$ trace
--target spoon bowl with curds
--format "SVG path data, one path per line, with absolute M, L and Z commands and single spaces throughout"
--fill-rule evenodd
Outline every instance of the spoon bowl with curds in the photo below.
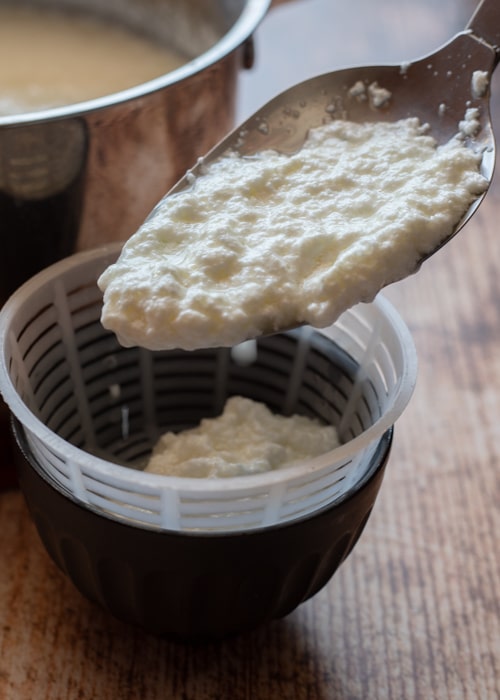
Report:
M 118 262 L 97 281 L 104 294 L 102 324 L 117 334 L 121 343 L 157 349 L 233 346 L 245 340 L 308 324 L 325 328 L 348 307 L 373 299 L 382 288 L 413 273 L 460 230 L 477 209 L 492 179 L 495 160 L 495 142 L 489 114 L 489 83 L 500 54 L 500 16 L 493 0 L 483 0 L 466 28 L 436 52 L 418 60 L 395 65 L 350 68 L 314 77 L 276 96 L 199 160 L 154 208 L 144 226 L 126 243 Z
M 208 152 L 166 195 L 177 193 L 190 186 L 194 175 L 203 173 L 203 168 L 230 150 L 244 156 L 270 149 L 289 155 L 301 148 L 310 130 L 338 118 L 355 122 L 393 121 L 413 117 L 430 126 L 432 134 L 439 145 L 445 143 L 457 133 L 457 128 L 469 108 L 477 108 L 478 128 L 470 133 L 464 132 L 466 146 L 482 155 L 481 173 L 490 184 L 493 175 L 495 160 L 495 143 L 489 112 L 489 81 L 500 57 L 500 11 L 496 0 L 482 0 L 466 28 L 435 52 L 420 59 L 399 64 L 347 68 L 314 77 L 292 87 L 273 98 Z M 453 237 L 472 216 L 485 196 L 486 190 L 468 209 L 451 234 L 439 243 L 437 247 L 418 261 L 417 267 Z

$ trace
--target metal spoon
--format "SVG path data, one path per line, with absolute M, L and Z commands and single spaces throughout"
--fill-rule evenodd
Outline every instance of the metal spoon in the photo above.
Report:
M 321 75 L 297 84 L 275 97 L 221 141 L 182 178 L 165 196 L 176 193 L 191 185 L 193 177 L 202 172 L 202 168 L 230 149 L 246 155 L 271 148 L 284 153 L 296 152 L 303 144 L 309 130 L 337 118 L 342 118 L 360 122 L 391 121 L 409 117 L 418 117 L 422 123 L 429 123 L 432 134 L 438 143 L 444 143 L 457 133 L 459 120 L 463 120 L 467 107 L 479 108 L 480 131 L 465 140 L 468 147 L 482 153 L 481 173 L 491 183 L 495 161 L 495 142 L 490 120 L 489 101 L 489 86 L 490 78 L 500 58 L 500 8 L 497 0 L 483 0 L 477 8 L 466 29 L 434 53 L 417 60 L 400 64 L 350 68 Z M 469 208 L 450 236 L 417 263 L 416 268 L 454 236 L 472 216 L 484 197 L 485 192 Z M 371 97 L 362 100 L 352 88 L 361 82 L 366 88 L 377 85 L 391 94 L 387 100 L 375 88 Z M 479 70 L 487 79 L 487 87 L 483 94 L 476 94 L 473 89 L 473 76 Z

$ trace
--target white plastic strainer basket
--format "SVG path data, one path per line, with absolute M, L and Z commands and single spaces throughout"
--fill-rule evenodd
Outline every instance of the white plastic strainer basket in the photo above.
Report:
M 118 255 L 120 245 L 116 245 L 75 255 L 39 273 L 16 292 L 0 312 L 0 392 L 23 428 L 26 444 L 41 471 L 55 487 L 94 510 L 147 528 L 189 531 L 223 531 L 246 530 L 291 521 L 341 499 L 363 478 L 382 435 L 392 426 L 409 401 L 416 379 L 416 354 L 409 331 L 391 305 L 383 298 L 351 308 L 331 327 L 320 332 L 307 327 L 258 339 L 256 360 L 248 365 L 239 364 L 228 349 L 209 349 L 190 353 L 181 351 L 153 352 L 138 348 L 124 348 L 100 324 L 102 297 L 95 280 Z M 159 436 L 167 430 L 180 430 L 194 425 L 203 417 L 220 414 L 228 395 L 248 395 L 282 414 L 301 413 L 335 425 L 343 442 L 339 448 L 297 466 L 261 474 L 221 479 L 172 478 L 139 470 Z

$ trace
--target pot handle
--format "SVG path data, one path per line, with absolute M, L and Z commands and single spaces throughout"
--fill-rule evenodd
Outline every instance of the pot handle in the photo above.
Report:
M 253 36 L 249 36 L 245 41 L 242 47 L 242 67 L 245 69 L 250 69 L 253 67 L 255 60 L 255 46 Z
M 253 67 L 255 60 L 255 49 L 254 40 L 252 35 L 245 41 L 243 45 L 242 60 L 242 67 L 245 69 L 250 69 Z M 271 0 L 269 8 L 271 10 L 277 6 L 293 1 L 291 0 Z

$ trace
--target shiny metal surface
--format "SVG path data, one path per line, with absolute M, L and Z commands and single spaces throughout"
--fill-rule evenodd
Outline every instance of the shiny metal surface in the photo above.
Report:
M 438 50 L 422 58 L 393 65 L 364 66 L 334 71 L 306 80 L 277 95 L 216 145 L 191 172 L 196 175 L 204 165 L 214 160 L 227 150 L 234 149 L 244 156 L 272 148 L 284 153 L 295 152 L 303 143 L 309 130 L 338 117 L 356 121 L 392 121 L 408 117 L 417 117 L 432 127 L 432 134 L 439 143 L 444 143 L 457 133 L 459 123 L 470 106 L 479 108 L 480 132 L 465 140 L 469 148 L 482 153 L 481 173 L 491 182 L 495 160 L 495 141 L 491 125 L 489 105 L 489 89 L 481 96 L 473 95 L 472 76 L 475 71 L 485 71 L 490 78 L 499 60 L 500 26 L 497 0 L 484 0 L 478 7 L 467 28 Z M 361 100 L 350 94 L 350 90 L 360 80 L 367 86 L 374 83 L 390 92 L 390 100 L 377 107 L 371 99 Z M 439 249 L 464 226 L 484 198 L 486 193 L 471 205 L 451 236 L 440 244 Z M 171 190 L 169 194 L 180 191 L 189 185 L 189 176 L 184 176 Z
M 233 126 L 238 72 L 251 63 L 251 36 L 269 7 L 270 0 L 115 0 L 105 4 L 97 0 L 57 0 L 58 7 L 89 10 L 140 29 L 186 55 L 188 62 L 178 69 L 135 88 L 87 102 L 34 113 L 0 117 L 0 303 L 25 280 L 50 263 L 75 251 L 94 247 L 109 241 L 123 240 L 133 233 L 154 204 L 197 158 L 215 144 Z M 35 5 L 54 5 L 48 0 L 30 0 Z

